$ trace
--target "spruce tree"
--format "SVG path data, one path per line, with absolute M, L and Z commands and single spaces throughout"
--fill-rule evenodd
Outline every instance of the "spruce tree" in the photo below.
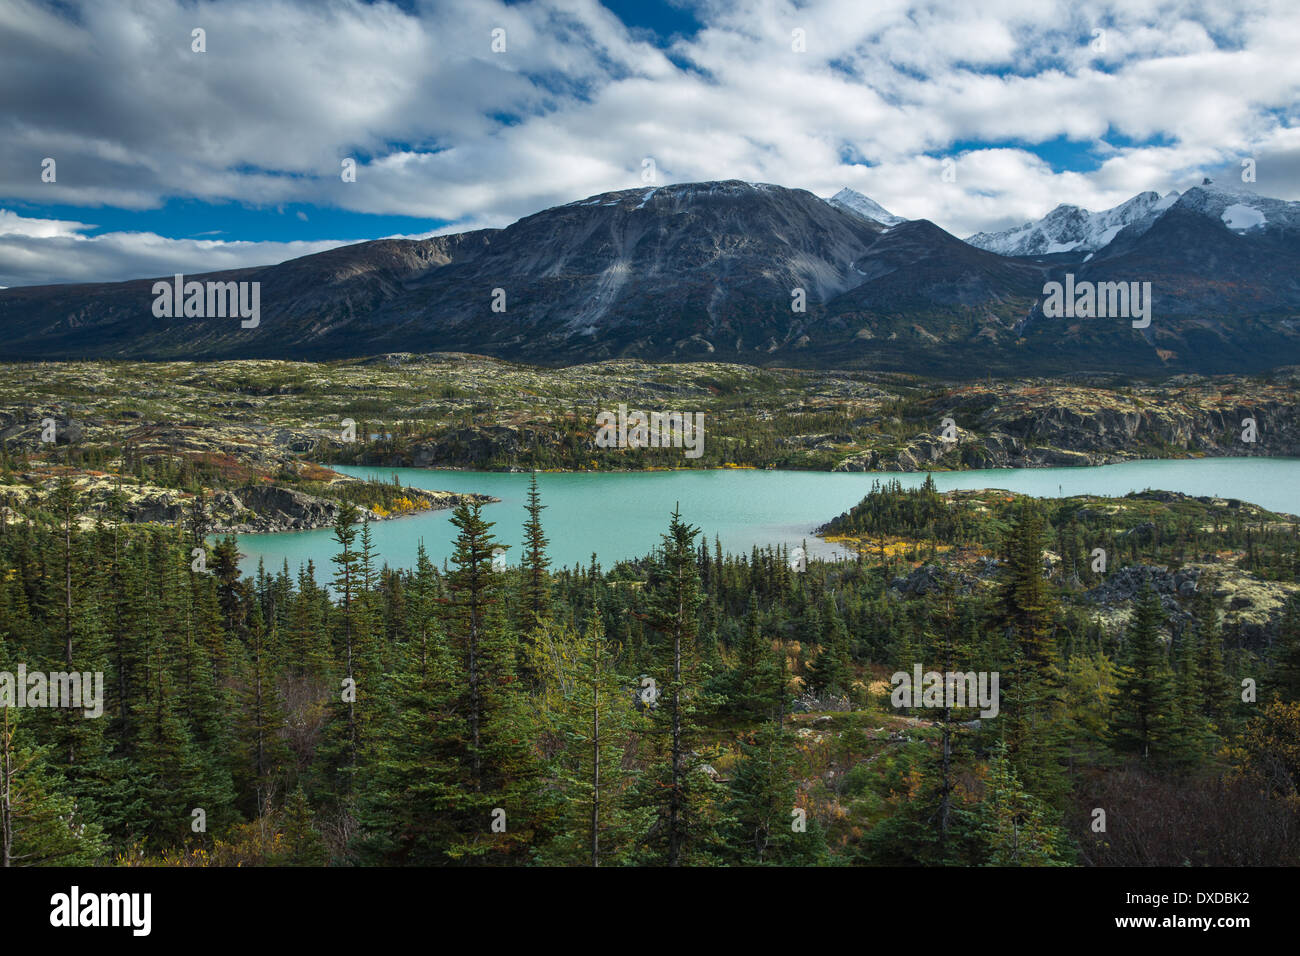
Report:
M 18 725 L 18 710 L 0 706 L 0 868 L 36 866 L 85 866 L 97 864 L 107 849 L 99 825 L 84 818 L 73 798 L 60 791 L 60 777 L 47 765 L 47 752 L 31 743 Z
M 541 512 L 546 506 L 542 504 L 537 482 L 537 474 L 533 472 L 530 479 L 526 509 L 529 514 L 524 526 L 523 554 L 522 558 L 523 590 L 521 609 L 524 615 L 521 630 L 525 634 L 539 621 L 550 615 L 550 589 L 548 569 L 551 563 L 547 553 L 549 541 L 544 532 L 541 520 Z
M 537 723 L 523 682 L 518 679 L 516 654 L 501 597 L 503 586 L 491 560 L 498 546 L 491 533 L 492 523 L 482 519 L 480 501 L 465 501 L 456 507 L 451 520 L 458 530 L 448 582 L 446 630 L 465 680 L 459 706 L 466 716 L 469 810 L 475 821 L 451 852 L 459 859 L 491 854 L 500 862 L 518 861 L 537 838 L 549 797 L 538 784 L 542 769 L 532 748 Z M 504 829 L 491 829 L 500 823 L 504 813 Z
M 272 796 L 284 789 L 291 755 L 280 733 L 286 721 L 276 681 L 277 669 L 260 609 L 254 606 L 249 623 L 248 661 L 242 676 L 239 698 L 238 745 L 239 783 L 242 793 L 253 798 L 244 802 L 244 810 L 249 816 L 260 817 L 270 814 Z
M 279 853 L 267 861 L 273 865 L 294 866 L 323 866 L 328 860 L 328 854 L 323 838 L 315 823 L 315 817 L 303 788 L 299 786 L 289 795 L 282 812 L 282 840 Z
M 489 610 L 499 601 L 492 561 L 496 543 L 490 531 L 492 524 L 481 518 L 481 504 L 476 501 L 464 501 L 453 511 L 452 524 L 459 530 L 452 559 L 453 569 L 449 576 L 448 631 L 461 656 L 460 664 L 466 678 L 465 707 L 467 718 L 470 768 L 472 787 L 477 793 L 483 789 L 483 731 L 485 704 L 485 687 L 502 663 L 495 653 L 500 651 L 497 636 L 489 633 Z
M 999 668 L 1001 736 L 1018 775 L 1034 793 L 1056 806 L 1062 806 L 1067 788 L 1062 761 L 1068 746 L 1063 704 L 1063 677 L 1055 635 L 1060 611 L 1044 577 L 1043 555 L 1047 537 L 1043 516 L 1037 504 L 1026 500 L 1017 504 L 1010 530 L 1004 542 L 997 614 L 993 623 L 1001 632 L 1006 655 Z
M 1277 643 L 1276 665 L 1272 682 L 1277 698 L 1285 702 L 1300 702 L 1300 598 L 1293 596 L 1287 601 L 1281 618 Z
M 999 743 L 994 752 L 984 799 L 980 807 L 980 819 L 987 866 L 1060 866 L 1068 863 L 1063 833 L 1052 822 L 1053 814 L 1049 806 L 1025 789 L 1017 774 L 1005 744 Z
M 473 796 L 467 758 L 467 724 L 462 710 L 464 674 L 440 633 L 430 631 L 425 640 L 408 642 L 396 673 L 390 675 L 391 699 L 370 743 L 372 771 L 366 775 L 359 813 L 361 828 L 357 849 L 363 862 L 438 866 L 453 861 L 453 848 L 470 832 L 477 832 L 481 822 L 474 813 L 483 807 Z
M 557 717 L 559 735 L 563 743 L 553 756 L 551 772 L 562 797 L 553 839 L 539 851 L 538 861 L 546 864 L 573 863 L 594 866 L 626 863 L 638 821 L 621 800 L 626 778 L 621 765 L 639 721 L 625 688 L 630 683 L 617 672 L 617 647 L 608 640 L 600 615 L 593 614 L 572 653 L 571 679 L 567 681 Z
M 1158 594 L 1145 583 L 1137 597 L 1126 634 L 1124 652 L 1120 664 L 1115 715 L 1112 727 L 1114 746 L 1121 751 L 1134 753 L 1143 758 L 1166 756 L 1169 740 L 1169 726 L 1173 705 L 1172 676 L 1160 634 L 1165 615 Z
M 852 688 L 854 674 L 850 653 L 850 641 L 849 634 L 832 595 L 828 593 L 824 597 L 819 617 L 823 627 L 820 652 L 811 665 L 812 680 L 815 687 L 825 695 L 835 695 L 848 696 Z
M 632 804 L 652 811 L 654 820 L 640 841 L 646 852 L 646 861 L 671 867 L 710 860 L 718 844 L 719 788 L 710 778 L 704 764 L 704 736 L 701 721 L 705 708 L 696 642 L 701 594 L 694 544 L 698 529 L 682 521 L 679 511 L 674 510 L 661 547 L 653 559 L 647 584 L 647 623 L 655 638 L 657 694 L 651 707 L 649 736 L 655 762 L 640 780 Z
M 825 834 L 820 822 L 811 815 L 807 806 L 799 806 L 797 756 L 793 736 L 777 717 L 764 721 L 756 731 L 740 741 L 741 758 L 728 785 L 729 799 L 726 808 L 728 847 L 736 862 L 745 865 L 814 865 L 821 862 L 826 852 Z
M 338 550 L 331 560 L 337 569 L 330 585 L 336 593 L 337 643 L 336 655 L 341 666 L 341 675 L 330 688 L 331 714 L 326 727 L 320 771 L 326 776 L 326 787 L 344 808 L 351 805 L 363 742 L 361 706 L 377 694 L 380 675 L 362 671 L 368 656 L 364 650 L 368 635 L 369 620 L 366 612 L 360 554 L 356 547 L 358 508 L 346 501 L 340 505 L 333 528 Z
M 1225 669 L 1218 599 L 1213 595 L 1218 582 L 1208 576 L 1198 581 L 1197 595 L 1193 603 L 1194 627 L 1197 648 L 1194 660 L 1199 701 L 1199 711 L 1220 734 L 1225 733 L 1233 702 L 1233 689 Z
M 769 719 L 779 712 L 784 712 L 783 700 L 784 654 L 773 649 L 773 639 L 764 632 L 757 610 L 757 595 L 750 593 L 750 610 L 746 617 L 741 638 L 736 651 L 734 667 L 727 676 L 724 686 L 728 710 L 755 720 Z

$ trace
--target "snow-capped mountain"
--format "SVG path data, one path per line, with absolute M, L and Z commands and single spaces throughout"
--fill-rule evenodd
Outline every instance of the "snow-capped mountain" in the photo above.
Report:
M 827 201 L 832 205 L 860 217 L 887 227 L 891 227 L 907 221 L 903 218 L 892 214 L 870 198 L 848 187 L 842 189 Z
M 1040 220 L 1011 229 L 993 233 L 976 233 L 964 241 L 985 250 L 1008 256 L 1038 256 L 1070 252 L 1095 252 L 1108 244 L 1126 227 L 1151 221 L 1180 198 L 1178 192 L 1171 192 L 1163 198 L 1153 191 L 1138 194 L 1120 205 L 1104 211 L 1094 212 L 1068 204 L 1059 205 Z
M 1180 202 L 1183 207 L 1220 221 L 1233 232 L 1243 235 L 1270 225 L 1287 229 L 1300 229 L 1300 203 L 1266 197 L 1234 183 L 1220 184 L 1206 178 L 1200 186 L 1187 191 Z
M 1224 316 L 1238 316 L 1253 322 L 1263 315 L 1276 315 L 1287 328 L 1300 303 L 1300 203 L 1264 197 L 1235 183 L 1222 186 L 1208 180 L 1185 191 L 1170 207 L 1123 228 L 1114 240 L 1078 267 L 1078 276 L 1094 281 L 1150 281 L 1154 291 L 1154 307 L 1165 315 L 1197 316 L 1212 322 Z M 1251 334 L 1242 328 L 1242 341 L 1233 345 L 1249 354 Z
M 1095 262 L 1118 259 L 1140 249 L 1148 262 L 1174 256 L 1185 266 L 1218 235 L 1225 231 L 1246 241 L 1233 246 L 1249 256 L 1254 268 L 1261 269 L 1278 261 L 1277 253 L 1264 250 L 1278 243 L 1290 247 L 1300 242 L 1300 203 L 1267 197 L 1235 183 L 1219 184 L 1206 178 L 1201 184 L 1185 191 L 1172 202 L 1163 199 L 1145 215 L 1121 229 L 1108 244 L 1097 252 Z M 1160 249 L 1160 242 L 1169 242 L 1173 228 L 1191 228 L 1194 232 L 1176 249 Z M 1211 258 L 1197 265 L 1214 271 L 1224 266 L 1224 261 Z

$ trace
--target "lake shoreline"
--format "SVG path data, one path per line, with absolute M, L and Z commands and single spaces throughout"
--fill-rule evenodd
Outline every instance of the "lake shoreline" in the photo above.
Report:
M 649 554 L 657 545 L 675 507 L 712 542 L 715 536 L 729 553 L 748 553 L 754 547 L 807 545 L 809 558 L 846 558 L 848 549 L 816 537 L 815 531 L 862 500 L 875 482 L 901 481 L 905 486 L 919 485 L 929 473 L 941 491 L 987 489 L 1042 498 L 1098 497 L 1117 498 L 1134 491 L 1159 490 L 1253 504 L 1279 514 L 1300 514 L 1300 459 L 1256 456 L 1188 459 L 1148 459 L 1087 468 L 999 469 L 904 473 L 856 473 L 753 469 L 686 469 L 669 472 L 537 472 L 545 525 L 557 566 L 588 565 L 593 550 L 604 565 Z M 478 493 L 501 499 L 483 508 L 484 519 L 494 523 L 493 534 L 518 555 L 530 473 L 342 466 L 353 477 L 398 476 L 401 484 L 459 494 Z M 449 557 L 454 530 L 447 510 L 410 514 L 411 521 L 378 521 L 372 529 L 381 558 L 396 568 L 411 566 L 417 541 L 423 540 L 434 562 Z M 324 530 L 241 535 L 241 549 L 253 570 L 259 557 L 275 568 L 287 558 L 292 566 L 311 557 L 321 567 L 332 553 L 331 532 Z
M 1259 453 L 1225 454 L 1221 450 L 1217 453 L 1199 451 L 1155 456 L 1126 454 L 1098 455 L 1089 461 L 1070 456 L 1059 461 L 1031 460 L 1016 464 L 994 463 L 983 465 L 961 463 L 954 465 L 936 462 L 933 467 L 860 469 L 839 467 L 810 467 L 725 463 L 700 466 L 663 466 L 592 468 L 530 468 L 515 466 L 503 468 L 482 468 L 459 464 L 412 464 L 336 462 L 314 462 L 322 468 L 336 469 L 345 468 L 383 470 L 391 469 L 497 475 L 520 474 L 627 474 L 749 471 L 828 474 L 907 474 L 919 472 L 942 473 L 960 473 L 974 471 L 1024 471 L 1055 468 L 1093 468 L 1139 462 L 1252 459 L 1287 460 L 1300 460 L 1300 455 Z

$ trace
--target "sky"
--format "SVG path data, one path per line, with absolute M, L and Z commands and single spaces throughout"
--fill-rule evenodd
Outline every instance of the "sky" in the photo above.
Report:
M 851 186 L 904 218 L 928 218 L 957 236 L 1006 228 L 1040 217 L 1061 202 L 1103 210 L 1146 190 L 1183 190 L 1207 177 L 1239 179 L 1242 159 L 1254 159 L 1259 193 L 1300 201 L 1300 4 L 1293 0 L 1058 2 L 1051 0 L 702 0 L 406 0 L 398 3 L 355 0 L 62 0 L 1 0 L 0 5 L 0 286 L 129 279 L 272 263 L 360 240 L 501 227 L 544 208 L 642 184 L 734 179 L 804 188 L 824 197 Z

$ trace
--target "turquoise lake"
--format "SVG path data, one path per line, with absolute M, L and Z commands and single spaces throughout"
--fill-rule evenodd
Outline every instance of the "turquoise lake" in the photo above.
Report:
M 753 545 L 807 545 L 808 556 L 841 557 L 844 550 L 813 537 L 812 530 L 857 503 L 875 482 L 897 478 L 906 485 L 920 485 L 925 473 L 839 473 L 784 471 L 712 470 L 640 473 L 545 473 L 538 476 L 552 561 L 556 567 L 588 563 L 593 551 L 606 569 L 619 560 L 644 555 L 658 544 L 674 507 L 679 504 L 684 519 L 701 528 L 711 543 L 716 534 L 726 551 L 747 554 Z M 1041 497 L 1083 494 L 1120 496 L 1132 491 L 1155 489 L 1242 499 L 1279 512 L 1300 513 L 1300 459 L 1223 458 L 1215 459 L 1139 461 L 1096 467 L 1009 469 L 934 473 L 938 489 L 1000 488 Z M 506 560 L 514 565 L 521 541 L 529 474 L 339 466 L 339 472 L 388 480 L 396 473 L 404 484 L 427 489 L 483 493 L 502 499 L 482 511 L 499 540 L 510 547 Z M 395 567 L 411 567 L 420 540 L 437 565 L 450 555 L 455 529 L 446 510 L 372 523 L 372 536 L 381 561 Z M 318 580 L 327 579 L 335 546 L 331 530 L 241 536 L 242 570 L 253 575 L 260 559 L 273 572 L 287 559 L 293 572 L 310 558 L 316 563 Z

